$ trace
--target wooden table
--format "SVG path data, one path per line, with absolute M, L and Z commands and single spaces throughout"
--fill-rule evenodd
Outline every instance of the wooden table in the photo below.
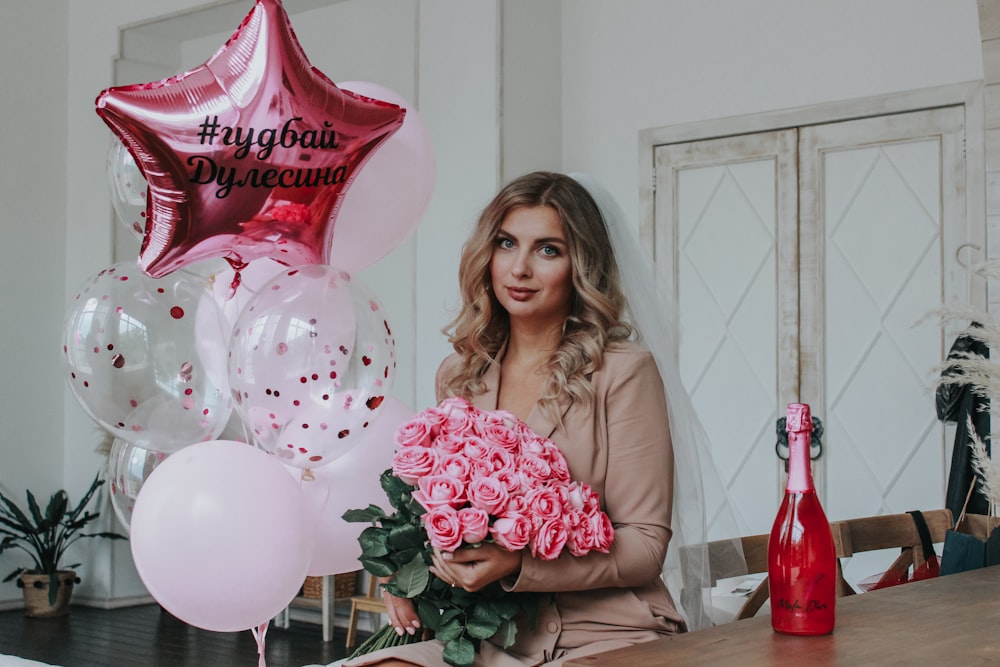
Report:
M 835 631 L 829 636 L 802 637 L 777 634 L 771 628 L 769 616 L 761 616 L 568 661 L 565 667 L 659 667 L 663 665 L 820 665 L 951 665 L 1000 664 L 1000 566 L 910 583 L 887 589 L 837 599 Z

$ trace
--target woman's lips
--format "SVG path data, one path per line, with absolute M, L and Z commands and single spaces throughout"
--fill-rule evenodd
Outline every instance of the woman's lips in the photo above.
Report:
M 536 291 L 528 288 L 512 287 L 509 286 L 506 288 L 511 298 L 517 301 L 524 301 L 530 299 Z

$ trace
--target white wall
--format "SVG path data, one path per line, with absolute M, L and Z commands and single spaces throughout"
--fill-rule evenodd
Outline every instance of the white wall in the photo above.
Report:
M 39 3 L 14 3 L 5 7 L 4 19 L 0 24 L 0 68 L 3 91 L 0 95 L 0 267 L 0 317 L 4 323 L 3 342 L 0 346 L 0 489 L 23 505 L 25 488 L 43 490 L 44 499 L 62 485 L 64 452 L 62 374 L 59 350 L 62 324 L 65 274 L 67 99 L 67 1 Z M 0 559 L 0 580 L 21 563 L 20 559 Z M 0 600 L 21 595 L 13 583 L 0 584 Z
M 563 156 L 566 169 L 588 171 L 601 178 L 618 198 L 626 212 L 637 213 L 638 130 L 776 110 L 983 79 L 976 0 L 710 0 L 695 3 L 684 0 L 568 0 L 563 2 Z
M 433 402 L 432 374 L 448 346 L 439 332 L 453 314 L 458 251 L 475 216 L 503 180 L 533 166 L 591 172 L 603 180 L 631 213 L 638 210 L 638 131 L 648 128 L 982 79 L 976 0 L 703 0 L 546 0 L 538 4 L 535 24 L 529 24 L 532 3 L 525 0 L 350 0 L 291 17 L 309 60 L 334 80 L 373 80 L 410 97 L 431 132 L 437 156 L 437 185 L 429 211 L 414 239 L 363 274 L 387 305 L 407 367 L 401 370 L 397 395 L 420 409 Z M 6 490 L 65 488 L 76 498 L 103 461 L 92 451 L 101 434 L 65 388 L 58 343 L 66 300 L 87 277 L 111 262 L 114 225 L 103 162 L 110 135 L 92 108 L 97 94 L 112 83 L 121 27 L 201 6 L 200 0 L 49 0 L 8 4 L 0 36 L 0 80 L 4 81 L 0 194 L 4 204 L 0 302 L 8 327 L 0 358 L 0 484 Z M 144 592 L 129 564 L 127 546 L 90 548 L 81 593 L 95 603 L 115 604 Z M 213 49 L 211 35 L 186 42 L 182 57 L 202 62 Z M 0 606 L 15 604 L 20 592 L 11 583 L 0 588 Z M 0 556 L 0 574 L 19 563 L 12 555 Z M 291 13 L 296 4 L 315 0 L 285 0 Z

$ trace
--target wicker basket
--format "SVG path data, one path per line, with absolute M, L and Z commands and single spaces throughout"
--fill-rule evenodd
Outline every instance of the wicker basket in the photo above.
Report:
M 346 598 L 355 594 L 356 590 L 358 572 L 348 572 L 334 575 L 334 598 Z M 302 594 L 305 598 L 320 599 L 322 595 L 323 576 L 307 576 L 303 585 Z

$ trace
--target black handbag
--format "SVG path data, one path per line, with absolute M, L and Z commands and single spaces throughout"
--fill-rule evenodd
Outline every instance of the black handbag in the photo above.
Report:
M 943 547 L 940 566 L 940 576 L 981 568 L 992 565 L 1000 565 L 1000 518 L 976 514 L 967 514 L 964 508 L 954 528 L 947 531 Z M 969 497 L 974 489 L 970 488 Z

